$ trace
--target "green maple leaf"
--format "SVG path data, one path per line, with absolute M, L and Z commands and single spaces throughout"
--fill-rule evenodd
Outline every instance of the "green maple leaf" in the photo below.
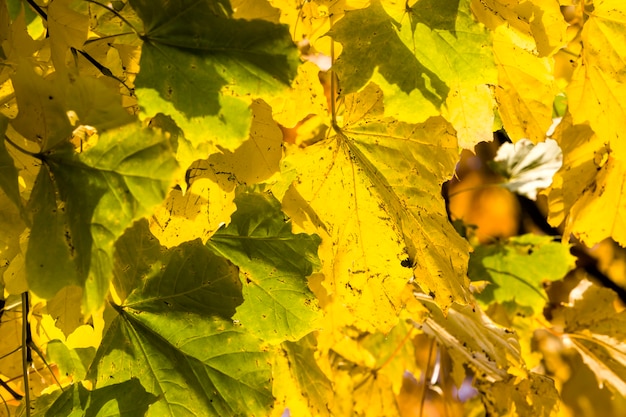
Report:
M 99 416 L 144 416 L 151 404 L 157 401 L 157 397 L 147 392 L 137 379 L 134 378 L 126 381 L 90 391 L 80 383 L 71 385 L 66 388 L 64 392 L 58 391 L 52 394 L 47 394 L 37 399 L 35 410 L 31 415 L 35 417 L 42 417 L 52 415 L 60 417 Z M 54 401 L 49 405 L 45 404 L 55 397 Z M 110 400 L 115 397 L 115 401 Z
M 470 257 L 468 274 L 473 281 L 485 280 L 491 283 L 476 297 L 484 303 L 514 301 L 520 305 L 532 307 L 535 312 L 540 312 L 543 308 L 548 299 L 542 284 L 547 281 L 553 281 L 561 279 L 574 267 L 574 257 L 570 255 L 568 247 L 554 240 L 549 236 L 525 235 L 511 238 L 506 242 L 478 246 Z
M 159 133 L 135 123 L 101 134 L 95 146 L 78 155 L 69 143 L 37 156 L 43 161 L 28 204 L 32 219 L 32 228 L 26 256 L 26 273 L 30 289 L 44 298 L 51 298 L 64 286 L 74 284 L 85 288 L 84 301 L 88 312 L 100 306 L 107 292 L 112 273 L 114 242 L 133 221 L 147 214 L 163 200 L 177 168 L 168 139 Z
M 17 207 L 21 207 L 22 204 L 19 190 L 18 179 L 18 173 L 13 160 L 7 151 L 4 139 L 4 135 L 8 125 L 9 119 L 0 114 L 0 137 L 3 137 L 0 141 L 0 188 L 6 195 Z
M 198 239 L 168 250 L 162 248 L 157 251 L 149 244 L 134 248 L 119 261 L 118 273 L 124 271 L 131 275 L 145 270 L 146 279 L 136 282 L 136 286 L 120 307 L 116 306 L 117 316 L 105 336 L 89 374 L 99 388 L 136 375 L 148 391 L 160 397 L 159 401 L 151 406 L 148 416 L 206 416 L 266 415 L 273 400 L 271 388 L 270 357 L 261 340 L 251 335 L 243 326 L 234 324 L 230 318 L 243 300 L 238 269 L 225 259 L 215 254 Z M 145 219 L 127 231 L 117 244 L 118 248 L 131 247 L 132 243 L 144 240 L 150 233 Z M 134 257 L 139 268 L 127 264 Z M 121 344 L 128 348 L 119 351 Z
M 262 20 L 247 21 L 231 18 L 232 12 L 227 1 L 211 1 L 201 2 L 188 0 L 172 2 L 161 1 L 134 0 L 130 3 L 144 23 L 143 45 L 140 65 L 141 69 L 136 80 L 136 91 L 140 104 L 146 113 L 151 115 L 162 112 L 171 116 L 182 129 L 195 146 L 212 141 L 233 150 L 247 135 L 250 123 L 250 114 L 247 103 L 234 96 L 250 96 L 271 95 L 284 91 L 294 77 L 298 63 L 297 52 L 286 27 Z
M 267 341 L 278 342 L 285 340 L 296 341 L 316 328 L 316 320 L 320 317 L 316 298 L 308 288 L 306 279 L 319 265 L 317 251 L 320 241 L 317 235 L 293 234 L 291 230 L 291 223 L 285 219 L 279 202 L 270 194 L 240 194 L 236 198 L 237 211 L 232 215 L 230 225 L 214 234 L 206 244 L 211 250 L 225 257 L 240 268 L 243 287 L 244 303 L 237 308 L 237 314 L 233 317 L 238 320 L 252 332 Z

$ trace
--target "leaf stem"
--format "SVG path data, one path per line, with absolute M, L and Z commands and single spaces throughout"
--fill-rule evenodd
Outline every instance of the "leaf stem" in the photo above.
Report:
M 405 344 L 409 339 L 413 332 L 416 328 L 412 325 L 409 330 L 405 336 L 395 349 L 382 365 L 375 370 L 379 371 L 389 364 L 393 358 L 397 355 L 400 350 Z
M 136 34 L 137 33 L 130 31 L 132 32 L 122 32 L 122 33 L 105 36 L 89 39 L 84 42 L 84 46 L 85 45 L 108 39 L 124 36 Z
M 31 152 L 21 147 L 12 141 L 9 137 L 5 135 L 5 140 L 12 146 L 19 151 L 23 153 L 33 157 L 41 160 L 42 158 L 41 154 Z
M 115 80 L 123 85 L 132 95 L 133 91 L 125 82 L 113 74 L 110 69 L 100 63 L 96 60 L 89 54 L 81 50 L 72 47 L 71 50 L 74 56 L 76 56 L 76 53 L 79 53 L 105 76 L 109 77 Z
M 427 359 L 426 368 L 423 373 L 422 382 L 423 389 L 420 403 L 419 416 L 423 417 L 424 406 L 426 399 L 426 393 L 429 386 L 428 375 L 430 372 L 430 364 L 432 357 L 433 352 L 436 348 L 436 344 L 434 339 L 430 339 L 430 344 L 429 351 Z
M 8 416 L 12 415 L 10 413 L 10 410 L 8 406 L 6 401 L 2 395 L 0 393 L 0 398 L 3 402 L 5 409 L 7 412 L 6 416 L 7 415 Z
M 47 15 L 40 6 L 35 3 L 34 0 L 27 0 L 27 2 L 43 19 L 47 21 Z
M 3 388 L 17 400 L 21 400 L 23 397 L 23 396 L 12 389 L 6 382 L 1 379 L 0 380 L 0 386 Z M 3 396 L 2 399 L 4 400 Z M 5 403 L 6 405 L 6 400 Z
M 26 417 L 30 417 L 30 395 L 29 378 L 30 350 L 27 344 L 29 329 L 28 321 L 29 307 L 29 301 L 28 292 L 23 292 L 22 297 L 22 365 L 24 385 L 24 397 Z
M 336 78 L 336 74 L 334 68 L 335 59 L 334 46 L 334 41 L 331 41 L 331 63 L 332 63 L 330 71 L 331 81 L 330 94 L 331 116 L 331 122 L 333 129 L 337 131 L 338 127 L 336 117 L 336 99 L 337 99 L 336 95 L 337 91 Z

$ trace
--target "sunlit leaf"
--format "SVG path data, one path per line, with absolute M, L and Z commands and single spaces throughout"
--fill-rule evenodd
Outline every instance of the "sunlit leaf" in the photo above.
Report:
M 559 2 L 545 2 L 536 0 L 528 1 L 522 3 L 511 0 L 471 0 L 471 8 L 478 20 L 492 30 L 496 30 L 502 26 L 509 26 L 518 38 L 524 38 L 530 49 L 535 49 L 540 56 L 548 56 L 554 53 L 556 49 L 563 45 L 567 25 L 559 7 Z
M 551 59 L 539 57 L 532 52 L 525 49 L 513 32 L 502 29 L 495 32 L 493 49 L 498 71 L 498 83 L 499 87 L 495 92 L 502 123 L 508 134 L 515 141 L 522 138 L 527 138 L 536 143 L 545 139 L 545 134 L 552 122 L 553 112 L 553 103 L 558 92 L 557 85 L 553 75 L 554 65 Z
M 292 381 L 284 381 L 291 385 L 298 393 L 304 397 L 304 402 L 305 410 L 316 416 L 329 416 L 329 410 L 333 396 L 333 391 L 331 383 L 326 376 L 321 370 L 316 362 L 314 354 L 316 346 L 314 335 L 311 334 L 296 342 L 284 342 L 282 345 L 287 357 L 287 362 Z M 289 395 L 284 398 L 285 406 L 289 408 L 291 413 L 295 415 L 297 410 L 293 408 L 294 397 L 294 393 L 288 392 Z M 276 381 L 275 387 L 281 389 L 282 381 Z
M 443 200 L 436 197 L 445 178 L 451 175 L 456 157 L 456 142 L 449 124 L 440 118 L 433 118 L 422 124 L 401 123 L 382 115 L 382 92 L 372 84 L 363 92 L 347 98 L 344 125 L 326 139 L 302 150 L 293 149 L 286 159 L 284 171 L 294 170 L 298 173 L 291 192 L 287 193 L 283 202 L 287 214 L 303 222 L 298 225 L 308 231 L 324 232 L 320 253 L 323 260 L 324 287 L 337 305 L 346 307 L 352 315 L 336 316 L 337 321 L 347 320 L 349 324 L 357 323 L 365 329 L 379 329 L 387 331 L 395 325 L 398 313 L 404 303 L 401 294 L 413 275 L 423 290 L 437 293 L 437 301 L 445 308 L 455 301 L 465 302 L 464 279 L 465 243 L 456 233 L 448 221 Z M 407 268 L 401 265 L 408 258 Z
M 555 415 L 558 407 L 558 392 L 555 387 L 553 380 L 543 375 L 532 373 L 528 379 L 517 382 L 512 378 L 506 381 L 503 381 L 481 385 L 479 385 L 479 389 L 484 393 L 482 400 L 485 405 L 487 412 L 500 416 L 544 416 L 546 417 Z
M 554 225 L 564 224 L 564 236 L 574 235 L 590 247 L 609 236 L 622 245 L 626 245 L 626 223 L 624 219 L 626 201 L 621 197 L 626 189 L 624 177 L 626 173 L 626 162 L 614 156 L 612 147 L 608 146 L 604 139 L 593 132 L 587 124 L 579 125 L 571 125 L 571 118 L 565 118 L 555 136 L 563 151 L 563 164 L 565 168 L 556 173 L 553 184 L 548 193 L 548 200 L 550 204 L 549 222 Z
M 572 115 L 574 124 L 588 123 L 601 140 L 609 146 L 619 159 L 626 160 L 626 147 L 624 139 L 626 124 L 624 116 L 626 112 L 626 86 L 623 81 L 626 73 L 626 64 L 623 58 L 625 51 L 620 39 L 624 39 L 624 30 L 626 26 L 626 13 L 621 2 L 613 0 L 594 3 L 594 8 L 583 28 L 581 36 L 584 47 L 573 74 L 571 83 L 567 86 L 568 108 Z
M 476 143 L 489 137 L 492 129 L 494 100 L 485 88 L 487 84 L 495 84 L 496 73 L 489 45 L 490 36 L 484 29 L 476 25 L 471 15 L 468 1 L 451 0 L 435 3 L 422 0 L 409 7 L 405 2 L 389 5 L 375 1 L 366 9 L 348 12 L 333 28 L 329 34 L 337 41 L 345 45 L 334 66 L 340 79 L 342 93 L 354 92 L 365 86 L 370 79 L 380 85 L 385 92 L 385 113 L 403 122 L 421 122 L 436 114 L 446 105 L 445 112 L 459 133 L 460 144 L 471 147 Z M 470 96 L 476 106 L 463 105 L 462 100 Z M 478 119 L 474 107 L 480 109 Z
M 478 378 L 487 383 L 493 383 L 507 380 L 509 368 L 520 369 L 524 368 L 517 340 L 512 332 L 496 324 L 483 312 L 475 307 L 454 305 L 445 317 L 434 302 L 425 295 L 419 295 L 418 299 L 430 310 L 432 316 L 427 318 L 421 323 L 414 323 L 417 327 L 434 339 L 447 350 L 453 360 L 454 367 L 461 367 L 465 364 L 470 367 Z M 462 380 L 456 380 L 457 387 L 461 385 Z
M 81 311 L 81 304 L 83 293 L 82 288 L 75 286 L 66 286 L 59 291 L 55 296 L 46 303 L 46 312 L 51 315 L 55 321 L 58 328 L 62 330 L 65 336 L 69 336 L 77 327 L 83 324 L 84 320 Z
M 310 62 L 306 62 L 298 68 L 298 75 L 294 80 L 289 94 L 284 94 L 269 101 L 274 119 L 283 126 L 291 128 L 311 115 L 326 115 L 328 114 L 326 97 L 318 75 L 320 71 L 318 66 Z

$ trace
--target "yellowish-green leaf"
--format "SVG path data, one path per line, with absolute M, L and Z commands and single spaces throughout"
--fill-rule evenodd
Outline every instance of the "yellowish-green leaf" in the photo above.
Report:
M 63 288 L 51 299 L 46 302 L 46 312 L 51 315 L 54 320 L 57 327 L 62 330 L 66 337 L 70 335 L 74 330 L 84 323 L 83 316 L 81 312 L 81 303 L 83 295 L 83 291 L 81 287 L 71 285 Z
M 283 155 L 282 133 L 272 118 L 272 109 L 263 101 L 257 99 L 251 106 L 253 120 L 251 125 L 249 138 L 233 151 L 220 147 L 221 153 L 215 153 L 209 156 L 208 165 L 215 176 L 221 179 L 217 181 L 225 190 L 232 191 L 236 184 L 252 185 L 259 183 L 269 178 L 280 169 L 280 161 Z M 231 184 L 224 185 L 224 178 Z
M 164 198 L 177 168 L 169 140 L 159 132 L 136 124 L 131 124 L 124 127 L 110 130 L 99 136 L 97 145 L 78 155 L 69 144 L 40 156 L 43 163 L 29 201 L 28 207 L 32 214 L 33 220 L 26 258 L 26 269 L 29 286 L 36 294 L 49 299 L 66 285 L 74 284 L 85 288 L 84 297 L 86 311 L 90 312 L 100 307 L 107 293 L 112 275 L 114 242 L 134 220 L 149 214 Z
M 460 144 L 471 148 L 475 144 L 490 137 L 492 131 L 494 100 L 487 86 L 496 84 L 496 73 L 490 46 L 490 35 L 483 27 L 476 25 L 469 7 L 469 1 L 448 0 L 441 2 L 422 0 L 409 7 L 409 3 L 382 3 L 375 1 L 366 9 L 347 12 L 346 17 L 335 25 L 329 34 L 343 45 L 343 50 L 335 65 L 341 83 L 342 93 L 354 92 L 366 85 L 370 79 L 381 86 L 385 92 L 385 114 L 405 122 L 421 122 L 440 112 L 445 104 L 445 114 L 458 132 Z M 470 95 L 477 112 L 468 101 L 465 106 L 458 106 L 460 100 L 466 100 Z
M 17 70 L 11 77 L 15 92 L 19 112 L 17 116 L 11 123 L 12 127 L 28 140 L 39 143 L 44 151 L 50 150 L 64 140 L 69 138 L 73 129 L 68 119 L 64 102 L 64 94 L 59 84 L 51 80 L 42 78 L 34 70 L 29 61 L 21 59 Z
M 236 197 L 237 211 L 231 216 L 231 223 L 214 234 L 206 244 L 211 251 L 226 258 L 239 267 L 243 291 L 244 303 L 238 307 L 234 319 L 242 324 L 253 334 L 269 342 L 296 341 L 319 327 L 320 312 L 317 301 L 307 285 L 307 277 L 319 268 L 318 249 L 320 239 L 317 235 L 292 234 L 290 221 L 284 217 L 278 201 L 269 193 L 241 193 Z
M 319 367 L 315 360 L 316 342 L 314 334 L 310 334 L 296 342 L 285 342 L 281 345 L 287 357 L 289 372 L 292 379 L 291 384 L 296 391 L 296 397 L 287 396 L 284 400 L 284 406 L 289 408 L 291 415 L 301 415 L 299 411 L 292 406 L 292 402 L 297 399 L 297 395 L 302 395 L 307 409 L 302 412 L 308 412 L 314 416 L 329 416 L 329 412 L 331 408 L 331 402 L 334 394 L 331 383 Z M 275 380 L 274 387 L 280 389 L 281 382 Z
M 479 21 L 487 26 L 490 30 L 496 31 L 503 26 L 511 28 L 527 47 L 528 50 L 536 50 L 540 56 L 550 56 L 563 45 L 565 38 L 565 32 L 568 26 L 561 12 L 558 2 L 535 0 L 520 2 L 513 0 L 472 0 L 472 10 Z
M 66 68 L 66 55 L 69 51 L 70 47 L 81 50 L 88 36 L 89 22 L 89 16 L 76 11 L 70 6 L 75 0 L 53 0 L 47 8 L 47 20 L 52 58 L 57 71 L 65 74 Z
M 551 236 L 538 236 L 531 234 L 514 237 L 505 242 L 497 242 L 491 245 L 481 245 L 476 247 L 470 258 L 468 274 L 473 281 L 486 281 L 491 283 L 476 297 L 484 303 L 514 301 L 520 305 L 531 307 L 536 313 L 540 313 L 549 299 L 543 287 L 544 282 L 558 280 L 564 278 L 568 271 L 575 267 L 575 259 L 569 252 L 569 247 L 553 240 Z

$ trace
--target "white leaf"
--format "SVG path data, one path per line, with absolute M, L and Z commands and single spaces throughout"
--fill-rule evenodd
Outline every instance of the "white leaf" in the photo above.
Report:
M 552 182 L 553 175 L 561 168 L 563 158 L 561 149 L 555 140 L 548 139 L 536 145 L 527 139 L 521 139 L 516 144 L 506 143 L 501 146 L 494 160 L 494 168 L 508 180 L 502 185 L 511 191 L 527 197 L 532 200 L 536 200 L 537 192 L 549 186 Z

